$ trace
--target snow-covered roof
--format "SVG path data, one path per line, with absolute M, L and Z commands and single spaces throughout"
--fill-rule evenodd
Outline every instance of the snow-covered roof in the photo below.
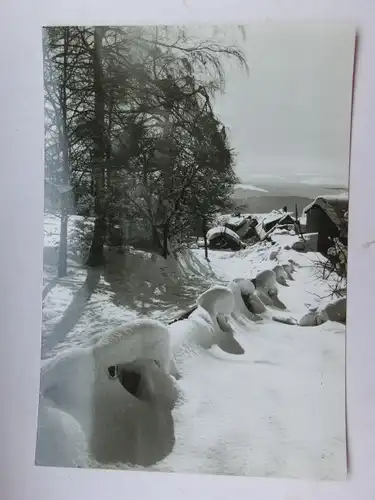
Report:
M 292 217 L 293 213 L 291 212 L 278 211 L 274 211 L 272 212 L 262 220 L 263 224 L 263 225 L 271 223 L 271 222 L 280 221 L 288 216 L 291 217 Z
M 211 228 L 207 233 L 207 238 L 209 241 L 213 238 L 216 237 L 221 234 L 225 234 L 231 238 L 239 242 L 240 241 L 240 237 L 235 232 L 228 228 L 224 226 L 216 226 L 218 227 Z
M 247 218 L 243 216 L 223 215 L 222 216 L 218 218 L 219 223 L 223 225 L 228 224 L 236 229 L 239 228 L 246 222 Z
M 246 222 L 246 218 L 241 216 L 230 216 L 226 221 L 226 223 L 232 226 L 237 228 L 241 226 Z
M 341 227 L 343 222 L 345 212 L 349 211 L 348 210 L 348 201 L 349 203 L 348 193 L 340 193 L 336 195 L 329 195 L 319 196 L 310 204 L 304 208 L 303 213 L 305 214 L 315 205 L 320 207 L 329 217 L 336 226 Z

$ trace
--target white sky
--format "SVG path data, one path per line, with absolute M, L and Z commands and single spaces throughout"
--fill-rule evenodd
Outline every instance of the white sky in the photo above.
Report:
M 215 109 L 230 132 L 230 143 L 237 151 L 237 172 L 243 182 L 252 182 L 262 176 L 275 177 L 309 176 L 316 179 L 347 184 L 348 178 L 351 101 L 354 54 L 355 30 L 352 26 L 306 23 L 278 25 L 265 23 L 246 27 L 246 41 L 241 37 L 240 30 L 234 26 L 227 28 L 223 39 L 231 41 L 234 36 L 245 53 L 249 67 L 249 75 L 232 63 L 229 67 L 225 95 L 216 97 Z M 209 33 L 210 27 L 201 27 L 198 32 Z

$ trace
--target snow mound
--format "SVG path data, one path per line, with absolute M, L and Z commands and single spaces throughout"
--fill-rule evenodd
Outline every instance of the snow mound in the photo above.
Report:
M 241 324 L 246 324 L 246 320 L 259 321 L 263 319 L 257 315 L 266 311 L 265 307 L 261 301 L 257 298 L 254 285 L 250 280 L 242 279 L 235 279 L 228 285 L 234 294 L 235 302 L 235 307 L 232 316 Z
M 95 355 L 99 358 L 102 356 L 111 360 L 114 365 L 139 359 L 150 359 L 155 360 L 162 369 L 167 373 L 176 374 L 174 364 L 171 346 L 169 330 L 164 324 L 158 321 L 150 319 L 139 319 L 128 323 L 105 334 L 94 344 Z
M 243 354 L 243 349 L 234 337 L 234 333 L 232 329 L 229 325 L 226 317 L 234 312 L 235 304 L 233 292 L 227 287 L 217 285 L 212 287 L 197 298 L 197 308 L 192 312 L 188 318 L 172 323 L 169 327 L 173 351 L 178 359 L 187 352 L 191 352 L 194 347 L 198 346 L 205 349 L 209 349 L 215 345 L 219 346 L 223 351 L 232 354 Z
M 149 319 L 130 323 L 123 328 L 105 335 L 86 347 L 74 348 L 44 363 L 42 370 L 41 390 L 43 401 L 52 401 L 44 406 L 44 411 L 40 414 L 38 427 L 44 436 L 37 451 L 36 462 L 45 460 L 46 454 L 44 443 L 51 430 L 60 428 L 60 434 L 64 432 L 66 413 L 78 422 L 76 434 L 85 436 L 90 457 L 102 464 L 122 462 L 147 466 L 157 462 L 170 453 L 174 443 L 173 418 L 171 413 L 179 397 L 179 391 L 168 371 L 172 358 L 170 348 L 168 328 Z M 46 414 L 49 418 L 49 426 L 45 432 Z M 52 404 L 59 410 L 57 415 L 52 408 Z M 51 425 L 51 412 L 54 419 Z
M 238 242 L 242 241 L 241 240 L 237 233 L 230 229 L 224 226 L 216 226 L 218 227 L 211 228 L 207 233 L 207 237 L 208 241 L 210 241 L 215 238 L 224 233 L 230 237 L 234 240 Z
M 267 305 L 276 307 L 280 309 L 286 309 L 286 305 L 282 303 L 278 297 L 277 278 L 276 273 L 272 270 L 268 269 L 259 273 L 254 280 L 255 287 L 258 295 L 261 301 L 267 306 Z

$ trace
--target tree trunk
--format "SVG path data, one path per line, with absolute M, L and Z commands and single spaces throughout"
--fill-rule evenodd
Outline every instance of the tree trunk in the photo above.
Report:
M 104 32 L 102 27 L 94 27 L 94 38 L 93 63 L 94 70 L 95 112 L 94 154 L 93 156 L 94 164 L 93 170 L 95 190 L 95 222 L 93 238 L 87 262 L 88 266 L 97 267 L 104 264 L 104 246 L 107 229 L 105 210 L 105 169 L 103 168 L 106 152 L 106 147 L 104 138 L 105 128 L 104 118 L 105 114 L 105 100 L 103 84 L 102 65 L 102 41 Z
M 164 259 L 168 259 L 167 258 L 169 254 L 168 243 L 169 232 L 168 227 L 167 225 L 164 225 L 163 230 L 163 240 L 162 255 Z
M 61 88 L 60 100 L 61 106 L 61 121 L 59 129 L 59 134 L 60 150 L 62 154 L 62 182 L 66 187 L 70 182 L 69 146 L 69 143 L 67 125 L 67 102 L 66 87 L 68 76 L 67 72 L 68 68 L 69 32 L 69 28 L 64 28 L 64 47 L 63 70 L 63 80 Z M 68 194 L 65 190 L 60 195 L 61 217 L 58 264 L 58 278 L 65 277 L 67 274 L 67 247 L 68 225 L 68 220 L 69 198 Z
M 68 222 L 68 215 L 65 213 L 61 214 L 60 234 L 59 249 L 58 272 L 58 276 L 59 278 L 67 276 L 67 244 Z
M 204 241 L 205 256 L 206 260 L 210 260 L 208 258 L 208 249 L 207 230 L 207 222 L 205 217 L 203 217 L 202 222 L 202 229 Z

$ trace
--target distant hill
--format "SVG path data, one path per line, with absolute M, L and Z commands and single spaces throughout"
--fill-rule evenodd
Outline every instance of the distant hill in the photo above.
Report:
M 261 196 L 257 195 L 253 196 L 252 193 L 247 192 L 246 196 L 233 196 L 235 203 L 241 207 L 241 212 L 250 213 L 267 213 L 275 209 L 279 209 L 286 206 L 288 211 L 294 211 L 296 203 L 300 215 L 303 209 L 315 198 L 311 198 L 299 196 L 283 195 L 279 196 L 262 194 Z
M 301 214 L 304 207 L 311 203 L 312 200 L 321 195 L 335 194 L 343 189 L 339 187 L 329 187 L 322 185 L 308 185 L 300 183 L 284 182 L 272 181 L 274 182 L 263 183 L 256 186 L 237 185 L 233 194 L 233 199 L 236 205 L 241 205 L 241 212 L 258 213 L 265 213 L 287 206 L 288 211 L 294 211 L 296 203 L 298 208 L 298 212 Z

